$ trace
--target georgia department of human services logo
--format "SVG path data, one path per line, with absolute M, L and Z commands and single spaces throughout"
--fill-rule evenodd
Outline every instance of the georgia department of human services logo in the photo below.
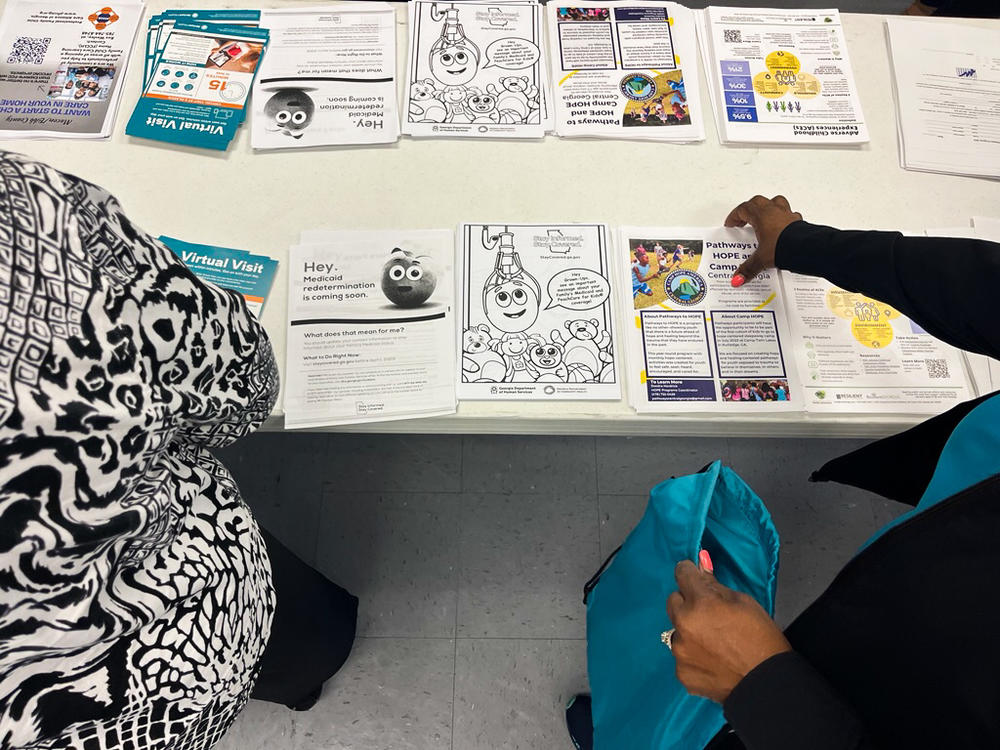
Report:
M 624 77 L 620 83 L 620 89 L 625 96 L 634 101 L 645 101 L 652 98 L 656 93 L 656 86 L 653 80 L 648 76 L 641 73 L 633 73 Z
M 703 277 L 695 272 L 687 270 L 678 270 L 670 273 L 666 278 L 664 283 L 665 293 L 670 300 L 681 305 L 693 305 L 702 301 L 706 295 L 707 285 Z

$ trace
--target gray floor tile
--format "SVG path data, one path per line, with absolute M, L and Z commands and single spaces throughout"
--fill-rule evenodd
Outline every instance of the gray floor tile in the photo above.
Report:
M 316 566 L 326 575 L 359 597 L 359 635 L 427 637 L 454 637 L 456 621 L 459 496 L 454 494 L 324 492 Z
M 216 750 L 247 750 L 251 748 L 293 750 L 450 750 L 455 657 L 454 641 L 446 639 L 379 639 L 358 639 L 349 661 L 328 685 L 319 703 L 308 712 L 295 712 L 270 704 L 252 701 Z
M 531 495 L 468 494 L 463 499 L 461 514 L 459 560 L 458 637 L 585 637 L 585 613 L 582 603 L 582 587 L 600 564 L 597 499 L 594 494 L 575 494 Z
M 465 437 L 463 449 L 462 486 L 465 492 L 594 493 L 596 479 L 594 437 L 535 436 L 529 437 L 471 435 Z
M 295 720 L 301 715 L 277 704 L 258 701 L 250 701 L 223 738 L 213 746 L 213 750 L 244 750 L 262 748 L 311 748 L 316 746 L 312 743 L 313 737 L 304 737 Z
M 838 440 L 732 440 L 730 448 L 731 465 L 763 499 L 771 513 L 782 540 L 776 619 L 780 624 L 786 624 L 825 589 L 839 570 L 876 529 L 872 511 L 872 493 L 829 483 L 808 483 L 808 475 L 826 461 L 861 446 L 862 441 Z
M 600 543 L 602 560 L 619 547 L 628 535 L 641 519 L 647 506 L 649 498 L 648 494 L 642 495 L 602 495 L 598 496 L 600 527 Z
M 329 454 L 329 436 L 321 434 L 291 433 L 258 433 L 214 452 L 234 476 L 243 495 L 259 522 L 304 561 L 314 565 L 322 487 L 326 474 L 327 459 Z
M 635 438 L 597 437 L 598 494 L 646 495 L 652 487 L 671 476 L 689 474 L 698 471 L 711 461 L 718 459 L 728 460 L 728 445 L 725 439 L 717 438 L 663 437 Z
M 331 489 L 350 491 L 458 492 L 461 488 L 461 460 L 462 436 L 442 435 L 387 435 L 331 434 L 324 475 Z
M 564 706 L 570 696 L 587 690 L 585 640 L 459 640 L 457 649 L 454 733 L 454 749 L 459 750 L 555 750 L 572 747 L 565 729 Z

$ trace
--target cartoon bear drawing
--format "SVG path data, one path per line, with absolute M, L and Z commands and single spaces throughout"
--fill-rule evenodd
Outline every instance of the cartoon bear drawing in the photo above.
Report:
M 428 78 L 412 82 L 410 89 L 409 118 L 410 122 L 444 122 L 447 115 L 447 110 L 444 104 L 439 100 L 433 79 Z
M 492 333 L 488 325 L 482 324 L 464 330 L 462 344 L 462 368 L 463 382 L 499 382 L 503 380 L 506 369 L 506 365 L 502 357 L 490 348 Z
M 600 328 L 600 322 L 595 319 L 578 319 L 565 322 L 569 336 L 558 330 L 552 330 L 551 335 L 552 340 L 562 344 L 565 350 L 564 359 L 567 365 L 578 364 L 585 366 L 598 378 L 605 374 L 606 366 L 613 363 L 613 357 L 611 351 L 611 337 L 608 332 Z M 613 366 L 610 373 L 613 377 Z
M 537 113 L 538 107 L 538 88 L 525 76 L 508 76 L 499 79 L 500 89 L 491 84 L 487 85 L 487 93 L 492 95 L 496 98 L 497 104 L 496 108 L 501 115 L 501 121 L 508 119 L 522 123 L 531 121 L 533 113 Z
M 568 368 L 563 361 L 563 355 L 564 351 L 562 345 L 558 343 L 541 341 L 531 348 L 528 355 L 535 374 L 535 382 L 566 382 L 569 374 Z
M 491 94 L 483 93 L 478 88 L 474 87 L 468 91 L 465 101 L 466 114 L 473 123 L 499 123 L 500 115 L 496 108 L 496 97 Z

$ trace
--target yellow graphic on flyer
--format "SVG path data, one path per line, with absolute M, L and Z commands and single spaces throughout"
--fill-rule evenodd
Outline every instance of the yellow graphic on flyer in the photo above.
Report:
M 785 50 L 775 50 L 767 55 L 765 59 L 766 70 L 755 75 L 752 83 L 754 91 L 766 99 L 780 99 L 790 91 L 794 98 L 805 100 L 813 99 L 820 94 L 821 84 L 818 78 L 813 74 L 801 72 L 801 63 L 797 56 Z M 778 111 L 778 105 L 767 105 L 768 110 Z M 787 107 L 782 102 L 781 111 L 786 111 Z M 801 111 L 800 106 L 794 111 Z
M 871 349 L 884 349 L 895 339 L 891 321 L 900 317 L 900 313 L 890 306 L 866 296 L 838 288 L 833 286 L 826 294 L 826 306 L 838 317 L 851 321 L 851 333 L 858 342 Z

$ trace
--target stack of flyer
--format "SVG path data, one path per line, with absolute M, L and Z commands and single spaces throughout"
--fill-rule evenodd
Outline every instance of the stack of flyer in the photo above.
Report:
M 210 245 L 192 243 L 161 235 L 158 239 L 180 258 L 196 276 L 203 280 L 243 295 L 249 310 L 260 319 L 264 304 L 272 286 L 278 262 L 270 257 L 252 254 L 245 251 Z
M 624 285 L 628 359 L 628 391 L 631 404 L 639 412 L 709 411 L 766 413 L 786 411 L 933 414 L 947 410 L 972 395 L 962 352 L 938 340 L 887 304 L 837 287 L 824 280 L 770 269 L 737 289 L 730 286 L 731 275 L 758 247 L 752 229 L 668 227 L 652 228 L 621 227 L 617 262 L 627 281 Z
M 696 45 L 695 13 L 673 2 L 614 2 L 566 6 L 552 1 L 545 7 L 550 47 L 555 134 L 566 137 L 622 138 L 682 142 L 704 140 Z
M 143 3 L 130 0 L 115 3 L 113 7 L 102 7 L 100 3 L 80 2 L 76 0 L 9 0 L 0 19 L 0 97 L 4 104 L 0 118 L 0 138 L 48 137 L 71 138 L 105 138 L 110 136 L 121 96 L 126 67 L 144 8 Z
M 126 133 L 133 136 L 217 150 L 226 150 L 245 118 L 246 106 L 255 77 L 269 40 L 268 30 L 257 27 L 260 11 L 168 11 L 151 19 L 147 44 L 147 57 L 143 90 L 127 125 Z
M 395 9 L 383 2 L 364 2 L 326 7 L 261 11 L 261 24 L 271 31 L 269 49 L 254 86 L 251 143 L 254 149 L 298 148 L 315 146 L 390 143 L 398 139 L 399 129 L 396 88 Z
M 886 19 L 894 93 L 897 109 L 897 127 L 901 166 L 906 169 L 941 173 L 1000 178 L 1000 30 L 935 19 Z
M 769 143 L 819 145 L 866 143 L 869 138 L 848 54 L 846 41 L 838 10 L 792 10 L 710 7 L 697 13 L 699 33 L 720 140 L 725 143 Z
M 512 0 L 505 2 L 415 0 L 408 4 L 410 40 L 402 130 L 404 134 L 417 137 L 542 138 L 551 127 L 550 98 L 543 43 L 542 8 L 536 0 Z
M 300 244 L 290 249 L 288 271 L 287 354 L 284 389 L 285 427 L 298 428 L 392 420 L 454 413 L 457 406 L 454 374 L 455 358 L 454 236 L 451 230 L 345 231 L 302 231 Z

